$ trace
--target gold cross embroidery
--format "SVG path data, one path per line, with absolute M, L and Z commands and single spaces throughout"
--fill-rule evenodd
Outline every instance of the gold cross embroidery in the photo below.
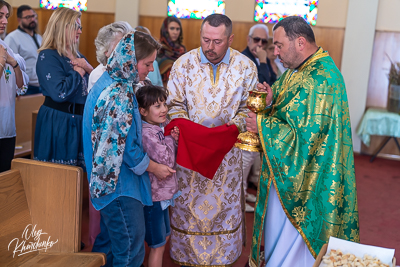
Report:
M 209 204 L 208 200 L 205 200 L 203 205 L 200 205 L 199 209 L 202 210 L 205 215 L 206 215 L 210 212 L 209 211 L 213 209 L 213 206 L 209 205 Z
M 203 237 L 203 240 L 199 241 L 199 242 L 198 244 L 203 247 L 204 250 L 206 250 L 208 246 L 212 245 L 212 242 L 205 237 Z

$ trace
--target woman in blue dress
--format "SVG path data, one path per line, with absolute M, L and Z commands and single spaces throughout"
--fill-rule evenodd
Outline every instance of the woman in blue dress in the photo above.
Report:
M 80 17 L 82 13 L 66 8 L 58 8 L 53 12 L 47 25 L 39 52 L 36 68 L 39 81 L 45 100 L 39 111 L 36 124 L 34 144 L 34 158 L 38 160 L 78 166 L 84 167 L 82 136 L 82 116 L 87 94 L 87 84 L 89 75 L 93 68 L 79 52 L 78 47 L 79 36 L 82 32 Z

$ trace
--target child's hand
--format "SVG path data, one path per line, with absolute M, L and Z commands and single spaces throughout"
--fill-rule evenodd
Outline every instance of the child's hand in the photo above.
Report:
M 179 132 L 180 134 L 179 129 L 177 126 L 173 126 L 175 127 L 171 130 L 171 135 L 176 142 L 178 142 L 179 138 Z

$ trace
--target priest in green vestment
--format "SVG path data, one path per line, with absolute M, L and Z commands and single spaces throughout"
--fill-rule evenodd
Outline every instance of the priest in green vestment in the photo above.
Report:
M 269 91 L 270 97 L 266 99 L 270 107 L 261 114 L 249 113 L 247 120 L 247 131 L 258 132 L 263 147 L 261 175 L 257 194 L 251 252 L 249 262 L 250 266 L 262 266 L 264 259 L 267 267 L 286 266 L 312 266 L 323 244 L 328 243 L 329 235 L 359 243 L 359 227 L 356 186 L 350 121 L 347 97 L 343 77 L 328 53 L 316 45 L 314 34 L 310 26 L 301 17 L 287 17 L 276 24 L 273 29 L 273 41 L 275 45 L 275 53 L 288 70 L 271 87 L 259 84 L 258 89 Z M 265 246 L 265 259 L 259 254 L 263 235 Z

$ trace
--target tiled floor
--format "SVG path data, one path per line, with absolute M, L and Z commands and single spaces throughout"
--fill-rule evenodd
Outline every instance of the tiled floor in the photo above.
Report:
M 387 247 L 396 249 L 396 258 L 400 260 L 400 178 L 400 161 L 389 160 L 378 158 L 372 163 L 369 162 L 369 156 L 355 156 L 355 164 L 360 224 L 360 238 L 362 243 L 377 246 Z M 244 249 L 241 256 L 234 267 L 244 267 L 248 260 L 250 248 L 253 222 L 254 218 L 253 213 L 246 213 L 246 219 L 247 245 Z M 87 244 L 84 251 L 91 251 L 91 246 L 88 242 L 88 194 L 84 194 L 83 203 L 82 238 L 83 242 Z M 169 248 L 168 244 L 164 256 L 164 267 L 179 266 L 172 262 L 169 256 Z M 84 191 L 88 192 L 86 182 Z M 255 190 L 250 189 L 251 193 L 256 194 Z M 147 262 L 145 260 L 145 267 Z
M 239 266 L 244 267 L 248 261 L 250 250 L 252 231 L 253 222 L 254 218 L 254 213 L 246 213 L 246 247 L 243 248 L 242 254 L 234 266 Z M 85 247 L 82 251 L 90 252 L 92 248 L 92 244 L 89 243 L 88 228 L 88 194 L 84 193 L 83 199 L 82 224 L 82 234 L 81 238 L 85 245 Z M 180 266 L 174 263 L 173 263 L 169 255 L 169 246 L 167 243 L 166 249 L 164 255 L 163 263 L 163 267 Z M 146 245 L 146 255 L 145 259 L 144 264 L 147 267 L 147 261 L 149 250 Z M 84 185 L 84 192 L 88 192 L 87 180 Z M 256 194 L 256 190 L 250 188 L 248 191 L 253 194 Z M 248 203 L 252 206 L 254 206 L 254 203 Z

